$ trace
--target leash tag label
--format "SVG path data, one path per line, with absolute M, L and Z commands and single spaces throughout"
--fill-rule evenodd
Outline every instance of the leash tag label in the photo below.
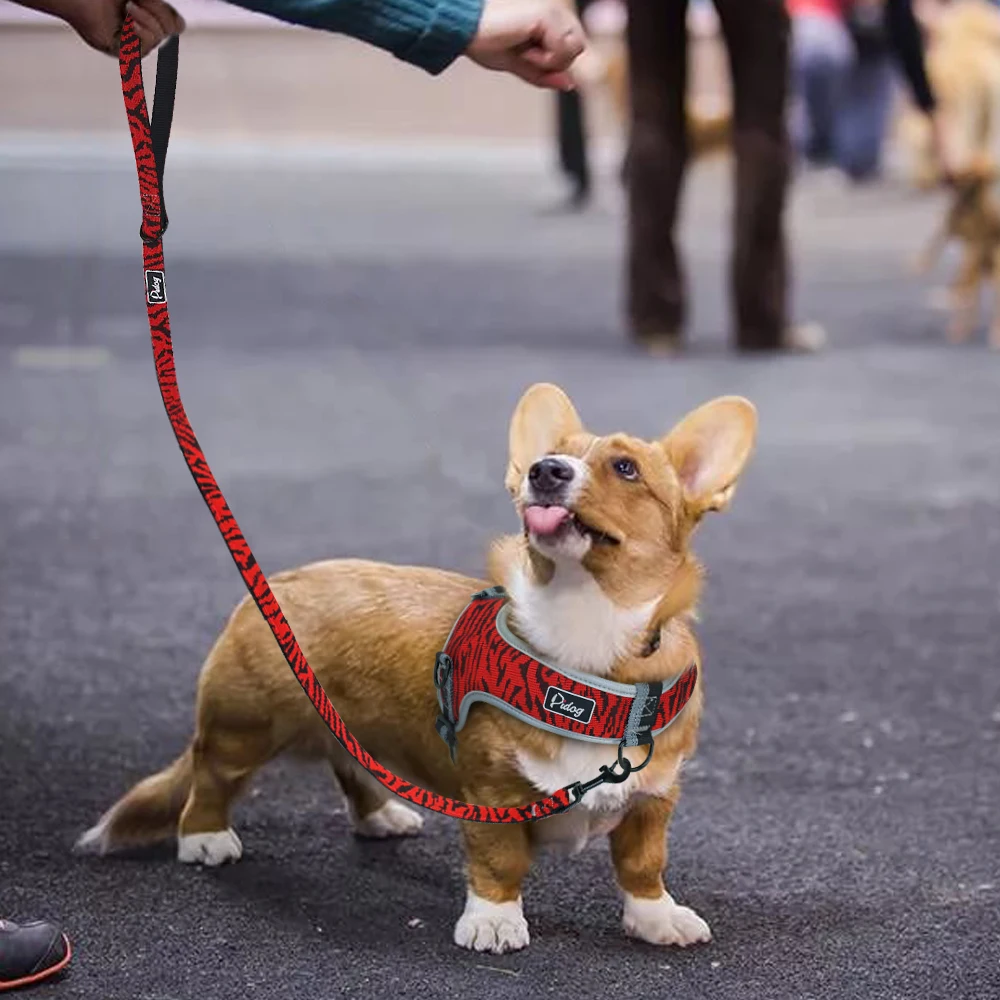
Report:
M 597 703 L 592 699 L 569 692 L 551 685 L 547 690 L 544 702 L 544 709 L 585 724 L 590 724 Z
M 148 304 L 165 304 L 166 300 L 164 273 L 162 270 L 145 270 L 145 274 L 146 296 Z

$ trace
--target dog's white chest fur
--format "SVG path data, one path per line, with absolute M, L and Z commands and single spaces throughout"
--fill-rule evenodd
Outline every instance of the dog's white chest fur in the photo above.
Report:
M 514 573 L 507 586 L 515 608 L 516 626 L 524 639 L 548 658 L 569 670 L 583 671 L 599 676 L 606 676 L 618 660 L 627 655 L 636 639 L 648 625 L 659 600 L 653 600 L 629 609 L 616 605 L 602 590 L 587 570 L 578 564 L 559 564 L 553 579 L 545 586 L 530 581 L 522 571 Z
M 590 839 L 610 833 L 622 819 L 630 801 L 639 790 L 640 775 L 633 775 L 620 784 L 604 784 L 588 792 L 580 804 L 557 816 L 538 822 L 533 828 L 539 841 L 573 853 L 580 852 Z M 518 752 L 517 758 L 520 772 L 540 792 L 549 795 L 577 781 L 584 782 L 597 776 L 602 765 L 610 765 L 616 761 L 617 748 L 609 744 L 595 744 L 563 738 L 557 756 L 550 760 L 535 757 L 523 751 Z M 676 779 L 679 763 L 657 781 L 655 787 L 643 786 L 640 794 L 665 794 Z M 639 763 L 647 753 L 644 747 L 629 751 L 629 756 Z
M 542 587 L 519 572 L 507 583 L 516 611 L 516 625 L 523 638 L 550 659 L 568 669 L 606 676 L 647 627 L 658 601 L 624 609 L 610 600 L 581 565 L 559 564 L 554 579 Z M 639 785 L 639 777 L 634 775 L 621 784 L 605 784 L 589 792 L 582 803 L 563 814 L 540 822 L 535 827 L 539 841 L 554 843 L 572 852 L 582 849 L 590 838 L 610 832 L 618 823 Z M 561 737 L 559 750 L 554 758 L 540 758 L 521 750 L 516 754 L 519 772 L 541 793 L 549 795 L 577 781 L 588 781 L 598 775 L 600 766 L 616 762 L 617 747 Z M 629 752 L 637 764 L 645 755 L 644 748 Z M 644 789 L 648 793 L 664 793 L 674 779 L 672 774 L 664 789 Z

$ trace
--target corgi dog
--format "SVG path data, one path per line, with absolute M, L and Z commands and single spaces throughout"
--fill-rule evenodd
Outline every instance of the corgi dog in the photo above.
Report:
M 489 554 L 489 577 L 509 594 L 509 625 L 519 638 L 562 668 L 628 683 L 672 678 L 701 659 L 692 623 L 703 571 L 691 550 L 691 536 L 705 513 L 726 508 L 755 443 L 757 411 L 745 398 L 723 396 L 696 409 L 660 440 L 646 441 L 620 433 L 602 437 L 586 430 L 569 398 L 556 386 L 536 383 L 522 396 L 511 419 L 506 484 L 522 521 L 523 533 L 496 540 Z M 438 706 L 433 679 L 434 663 L 460 613 L 487 582 L 446 571 L 346 559 L 314 563 L 273 577 L 272 586 L 318 678 L 352 732 L 375 758 L 404 777 L 443 795 L 491 805 L 524 805 L 578 780 L 587 781 L 616 759 L 616 746 L 581 742 L 528 724 L 489 704 L 474 704 L 459 736 L 456 762 L 435 729 Z M 79 850 L 103 854 L 176 836 L 178 861 L 208 865 L 238 861 L 243 849 L 230 817 L 234 802 L 258 769 L 281 753 L 328 761 L 348 803 L 356 834 L 379 839 L 417 834 L 422 815 L 396 799 L 345 754 L 302 693 L 258 610 L 248 597 L 236 608 L 208 655 L 199 678 L 194 733 L 186 750 L 170 766 L 135 785 L 78 842 Z M 673 724 L 656 736 L 651 762 L 620 784 L 602 785 L 565 813 L 522 825 L 462 823 L 468 895 L 453 940 L 467 949 L 498 953 L 524 948 L 530 941 L 520 891 L 536 850 L 548 844 L 577 852 L 594 836 L 606 835 L 624 906 L 625 933 L 654 944 L 686 946 L 710 940 L 709 926 L 697 913 L 675 901 L 664 885 L 667 827 L 679 796 L 681 765 L 695 750 L 703 699 L 700 675 L 695 690 Z M 625 751 L 639 765 L 647 747 Z
M 960 243 L 962 256 L 951 289 L 951 316 L 947 338 L 954 343 L 965 343 L 972 337 L 976 325 L 981 286 L 987 279 L 993 283 L 996 296 L 1000 296 L 1000 204 L 990 190 L 999 177 L 996 168 L 986 157 L 978 157 L 952 177 L 953 192 L 944 223 L 917 261 L 915 269 L 918 274 L 927 274 L 939 257 L 945 246 L 952 240 Z M 1000 350 L 1000 298 L 994 302 L 994 317 L 990 326 L 989 341 L 991 347 Z

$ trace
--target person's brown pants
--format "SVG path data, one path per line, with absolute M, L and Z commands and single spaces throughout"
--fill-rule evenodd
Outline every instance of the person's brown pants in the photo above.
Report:
M 784 0 L 714 0 L 728 52 L 732 79 L 736 194 L 731 275 L 737 347 L 751 351 L 780 347 L 786 323 L 787 280 L 784 212 L 790 168 L 790 152 L 786 132 L 790 24 Z M 687 65 L 686 0 L 628 0 L 628 34 L 632 124 L 625 170 L 629 199 L 627 307 L 634 336 L 681 334 L 685 318 L 684 277 L 673 238 L 687 151 L 685 112 Z

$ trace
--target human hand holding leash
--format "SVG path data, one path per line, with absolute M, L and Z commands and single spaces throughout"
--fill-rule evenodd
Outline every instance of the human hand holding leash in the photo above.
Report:
M 568 69 L 585 48 L 585 33 L 575 14 L 559 0 L 485 0 L 477 32 L 464 54 L 484 68 L 508 72 L 536 86 L 570 91 L 575 86 Z
M 164 0 L 43 0 L 14 0 L 20 5 L 61 19 L 68 23 L 89 46 L 107 54 L 118 56 L 122 26 L 127 13 L 132 15 L 140 42 L 141 52 L 144 57 L 172 35 L 181 33 L 186 25 L 180 14 Z

